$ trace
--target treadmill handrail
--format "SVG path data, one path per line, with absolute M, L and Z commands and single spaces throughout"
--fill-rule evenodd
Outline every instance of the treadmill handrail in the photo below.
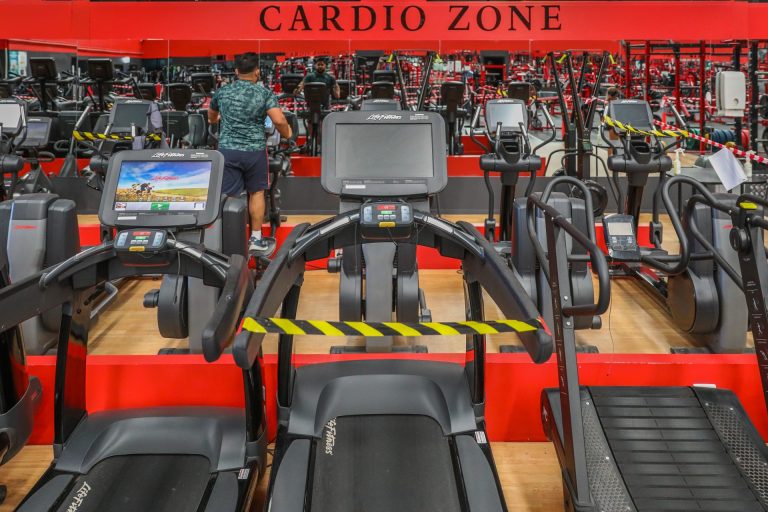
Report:
M 167 249 L 177 252 L 178 256 L 183 258 L 178 265 L 174 263 L 160 266 L 130 266 L 122 264 L 113 246 L 114 242 L 110 241 L 77 254 L 50 269 L 46 269 L 14 283 L 0 290 L 0 328 L 7 330 L 43 312 L 71 301 L 77 291 L 125 277 L 161 274 L 175 274 L 201 278 L 214 277 L 224 289 L 235 278 L 226 271 L 231 266 L 226 257 L 211 250 L 169 239 Z M 206 328 L 219 332 L 223 332 L 217 322 L 229 322 L 233 305 L 218 304 Z M 231 300 L 232 294 L 222 294 L 220 302 L 238 302 Z M 235 267 L 234 276 L 239 276 L 237 262 L 232 262 Z M 238 311 L 242 309 L 242 301 Z
M 737 209 L 732 216 L 734 227 L 730 238 L 732 246 L 738 251 L 743 287 L 750 326 L 754 338 L 755 350 L 765 404 L 768 409 L 768 360 L 765 356 L 768 351 L 768 340 L 766 336 L 765 327 L 768 323 L 768 310 L 766 310 L 766 297 L 761 279 L 761 273 L 757 263 L 758 258 L 763 258 L 765 253 L 763 245 L 756 247 L 755 238 L 751 236 L 749 227 L 754 226 L 768 231 L 768 221 L 760 214 L 756 217 L 754 206 L 761 206 L 764 211 L 768 210 L 768 201 L 751 194 L 742 194 L 736 199 Z
M 488 241 L 470 224 L 463 222 L 455 224 L 419 211 L 414 211 L 413 216 L 418 236 L 408 242 L 429 247 L 437 247 L 445 256 L 457 259 L 461 258 L 463 267 L 478 281 L 494 300 L 507 318 L 514 319 L 542 318 L 539 311 L 506 263 L 495 251 Z M 294 285 L 301 285 L 307 260 L 319 259 L 328 254 L 324 251 L 350 246 L 350 239 L 358 240 L 359 232 L 358 227 L 359 211 L 355 210 L 337 215 L 314 229 L 307 224 L 298 225 L 286 239 L 257 285 L 245 313 L 249 317 L 273 317 Z M 260 352 L 264 334 L 242 331 L 234 338 L 233 353 L 236 364 L 242 368 L 249 368 Z M 552 354 L 552 338 L 545 325 L 543 329 L 519 335 L 533 361 L 539 363 L 547 361 Z M 462 256 L 456 256 L 456 246 L 464 250 Z

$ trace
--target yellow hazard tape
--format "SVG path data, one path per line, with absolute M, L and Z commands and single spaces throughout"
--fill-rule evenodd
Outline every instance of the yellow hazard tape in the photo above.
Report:
M 83 141 L 109 140 L 116 141 L 133 141 L 133 136 L 110 134 L 98 133 L 79 131 L 73 131 L 73 136 L 76 140 Z M 145 135 L 145 139 L 156 142 L 161 140 L 161 137 L 156 134 L 153 133 Z
M 617 128 L 622 131 L 629 133 L 649 136 L 652 135 L 663 137 L 689 137 L 689 132 L 685 130 L 660 130 L 656 129 L 648 130 L 642 130 L 635 128 L 629 124 L 625 124 L 613 119 L 606 115 L 602 116 L 604 121 L 610 128 Z
M 322 321 L 314 320 L 299 320 L 280 318 L 260 318 L 246 317 L 242 325 L 243 329 L 254 333 L 265 334 L 269 333 L 295 335 L 334 336 L 361 336 L 370 337 L 393 336 L 432 336 L 514 333 L 532 332 L 546 328 L 541 320 L 506 320 L 484 321 L 403 323 L 397 322 Z

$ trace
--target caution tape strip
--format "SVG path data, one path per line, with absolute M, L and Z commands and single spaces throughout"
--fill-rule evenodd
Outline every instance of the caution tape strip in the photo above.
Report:
M 737 156 L 743 157 L 764 164 L 768 164 L 768 158 L 758 155 L 751 151 L 744 151 L 734 147 L 728 146 L 697 134 L 691 133 L 686 131 L 682 131 L 686 134 L 684 136 L 713 146 L 719 148 L 727 149 Z M 672 126 L 656 120 L 653 123 L 663 128 Z
M 636 129 L 629 124 L 624 124 L 605 115 L 603 120 L 608 126 L 617 128 L 623 131 L 630 133 L 650 136 L 651 135 L 666 137 L 679 137 L 690 138 L 718 148 L 726 149 L 738 156 L 746 158 L 764 164 L 768 164 L 768 158 L 758 155 L 751 151 L 745 151 L 714 141 L 713 140 L 686 130 L 682 130 L 657 120 L 654 120 L 654 124 L 662 129 L 660 130 L 656 129 L 648 131 Z
M 603 118 L 606 125 L 617 128 L 628 133 L 650 136 L 651 135 L 662 137 L 689 137 L 689 132 L 682 130 L 675 130 L 674 127 L 667 127 L 670 129 L 656 130 L 658 129 L 648 130 L 642 130 L 635 128 L 630 124 L 625 124 L 617 120 L 615 120 L 604 114 Z
M 88 140 L 92 141 L 97 140 L 130 141 L 134 140 L 132 136 L 98 133 L 79 131 L 73 131 L 73 137 L 79 141 L 84 141 Z M 160 136 L 156 134 L 148 134 L 144 137 L 148 140 L 156 142 L 161 140 Z
M 394 336 L 440 336 L 534 332 L 546 328 L 540 320 L 510 320 L 447 322 L 427 322 L 413 323 L 391 322 L 330 321 L 308 320 L 299 320 L 280 318 L 261 318 L 245 317 L 242 328 L 253 333 L 269 334 L 332 336 L 360 336 L 371 337 Z

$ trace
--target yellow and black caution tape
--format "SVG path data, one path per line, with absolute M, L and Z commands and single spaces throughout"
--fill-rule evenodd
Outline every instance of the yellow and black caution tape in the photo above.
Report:
M 126 141 L 132 141 L 134 137 L 127 135 L 108 134 L 79 131 L 73 131 L 73 137 L 79 141 L 84 141 L 88 140 L 92 141 L 99 140 Z M 151 133 L 144 136 L 148 140 L 156 142 L 161 140 L 161 138 L 158 134 Z
M 447 322 L 422 322 L 416 323 L 384 322 L 336 321 L 299 320 L 280 318 L 258 318 L 246 317 L 243 322 L 243 329 L 255 333 L 266 334 L 268 333 L 294 335 L 337 336 L 363 336 L 370 337 L 393 336 L 442 336 L 533 332 L 547 327 L 539 320 L 510 320 Z
M 641 130 L 633 127 L 629 124 L 625 124 L 613 119 L 606 115 L 603 118 L 605 123 L 610 127 L 618 129 L 629 133 L 649 136 L 652 135 L 663 137 L 689 137 L 689 132 L 685 130 L 667 130 L 669 129 L 661 130 L 657 129 L 647 130 Z

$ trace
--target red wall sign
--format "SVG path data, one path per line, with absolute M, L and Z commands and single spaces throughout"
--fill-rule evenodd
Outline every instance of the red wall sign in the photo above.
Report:
M 169 39 L 218 40 L 222 39 L 395 41 L 402 40 L 479 40 L 499 42 L 529 40 L 597 40 L 612 41 L 628 39 L 699 40 L 706 36 L 710 40 L 768 38 L 768 25 L 757 22 L 768 14 L 768 5 L 736 1 L 687 2 L 683 1 L 573 1 L 497 2 L 458 0 L 384 0 L 233 2 L 166 2 L 0 0 L 0 38 L 43 37 L 49 39 Z

